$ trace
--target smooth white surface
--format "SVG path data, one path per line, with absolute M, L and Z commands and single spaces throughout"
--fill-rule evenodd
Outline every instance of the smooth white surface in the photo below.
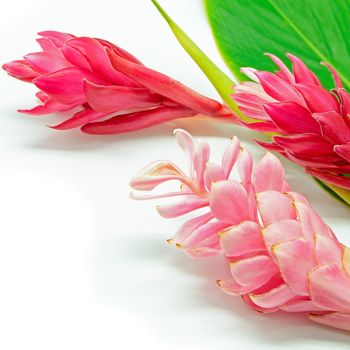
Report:
M 219 157 L 229 138 L 235 132 L 256 157 L 264 152 L 249 141 L 253 134 L 237 128 L 220 129 L 211 125 L 176 123 L 126 135 L 99 137 L 84 135 L 78 131 L 56 132 L 44 126 L 59 120 L 60 116 L 32 117 L 18 114 L 15 109 L 35 105 L 34 88 L 8 77 L 3 71 L 0 76 L 1 107 L 0 166 L 0 349 L 72 350 L 81 349 L 219 349 L 349 349 L 350 337 L 344 333 L 313 324 L 301 315 L 272 314 L 260 315 L 247 308 L 240 299 L 225 295 L 216 287 L 215 280 L 220 277 L 221 259 L 193 260 L 165 243 L 182 220 L 166 220 L 159 217 L 150 203 L 129 200 L 128 179 L 147 162 L 160 158 L 169 158 L 184 164 L 182 156 L 171 135 L 174 126 L 183 126 L 209 141 Z M 17 58 L 26 53 L 38 50 L 34 40 L 37 31 L 49 29 L 105 38 L 131 51 L 147 64 L 184 82 L 203 93 L 216 98 L 216 93 L 196 66 L 176 42 L 165 23 L 148 0 L 55 1 L 33 0 L 2 3 L 0 17 L 1 63 Z M 346 244 L 350 244 L 348 224 L 349 210 L 328 196 L 300 169 L 287 163 L 288 178 L 296 190 L 303 192 Z M 225 69 L 213 43 L 200 0 L 162 0 L 162 4 L 202 48 Z

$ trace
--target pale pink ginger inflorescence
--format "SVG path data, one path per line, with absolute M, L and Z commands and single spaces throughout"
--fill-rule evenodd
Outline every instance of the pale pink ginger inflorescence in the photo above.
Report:
M 334 79 L 335 87 L 332 91 L 326 90 L 313 72 L 309 70 L 302 60 L 290 54 L 287 55 L 294 65 L 292 73 L 278 57 L 268 54 L 280 70 L 274 73 L 248 68 L 241 69 L 252 81 L 241 83 L 234 87 L 235 92 L 232 97 L 243 113 L 257 121 L 245 126 L 264 132 L 275 132 L 271 143 L 257 142 L 268 149 L 276 151 L 292 161 L 304 167 L 307 172 L 322 180 L 346 189 L 350 189 L 350 158 L 350 94 L 346 91 L 338 74 L 330 65 L 322 63 L 328 68 Z
M 169 161 L 154 162 L 135 176 L 131 181 L 131 186 L 138 191 L 151 191 L 160 184 L 169 181 L 177 180 L 182 184 L 179 192 L 153 196 L 132 195 L 135 199 L 179 196 L 183 199 L 177 204 L 158 207 L 159 213 L 165 217 L 175 217 L 205 207 L 207 212 L 186 222 L 175 235 L 173 240 L 193 256 L 207 256 L 213 254 L 224 254 L 230 267 L 231 279 L 218 281 L 218 285 L 226 292 L 232 295 L 240 295 L 249 306 L 258 311 L 267 313 L 282 310 L 288 312 L 307 312 L 312 320 L 322 324 L 350 331 L 350 249 L 341 244 L 330 229 L 313 209 L 302 195 L 291 191 L 284 177 L 284 168 L 278 159 L 270 153 L 266 154 L 254 168 L 252 158 L 249 152 L 241 147 L 238 140 L 235 136 L 225 152 L 220 165 L 209 162 L 209 146 L 202 142 L 196 143 L 188 133 L 182 130 L 176 130 L 176 139 L 189 157 L 191 166 L 190 174 L 185 173 Z M 240 181 L 229 178 L 233 167 L 237 167 L 240 177 Z
M 21 60 L 16 60 L 2 66 L 8 74 L 20 80 L 34 84 L 40 90 L 36 95 L 43 103 L 31 109 L 20 111 L 34 115 L 41 115 L 50 113 L 71 111 L 72 116 L 53 128 L 63 130 L 80 127 L 84 133 L 96 134 L 116 134 L 141 129 L 179 118 L 190 117 L 200 114 L 215 117 L 226 117 L 234 119 L 232 113 L 220 103 L 201 95 L 189 88 L 169 77 L 145 66 L 135 57 L 121 48 L 105 40 L 87 37 L 77 37 L 70 34 L 54 31 L 46 31 L 39 33 L 42 37 L 37 40 L 43 51 L 28 54 Z

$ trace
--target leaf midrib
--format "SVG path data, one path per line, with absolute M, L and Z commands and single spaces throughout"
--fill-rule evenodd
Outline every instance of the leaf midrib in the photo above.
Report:
M 275 0 L 268 0 L 268 1 L 271 5 L 279 14 L 286 22 L 291 28 L 309 47 L 320 59 L 322 61 L 324 61 L 328 63 L 334 67 L 336 67 L 334 63 L 328 58 L 324 55 L 322 53 L 302 32 L 294 22 L 289 18 L 287 14 L 280 9 L 278 5 L 273 1 Z M 350 80 L 347 79 L 342 73 L 342 72 L 337 71 L 337 72 L 341 78 L 343 83 L 349 88 L 350 88 Z

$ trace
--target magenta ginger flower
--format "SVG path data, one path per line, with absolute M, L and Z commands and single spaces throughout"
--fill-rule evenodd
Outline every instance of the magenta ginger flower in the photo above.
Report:
M 217 117 L 232 116 L 229 110 L 218 102 L 203 96 L 167 76 L 146 67 L 136 58 L 124 50 L 104 40 L 86 37 L 77 37 L 64 33 L 52 31 L 40 32 L 41 37 L 37 40 L 43 51 L 26 55 L 23 60 L 18 60 L 6 64 L 2 67 L 13 77 L 36 85 L 41 90 L 36 96 L 44 103 L 29 110 L 20 110 L 28 114 L 39 115 L 72 110 L 73 116 L 53 128 L 63 130 L 80 127 L 82 131 L 91 134 L 114 134 L 136 130 L 148 127 L 178 118 L 191 117 L 200 114 Z
M 272 137 L 272 143 L 257 142 L 268 149 L 276 151 L 292 161 L 304 167 L 307 172 L 324 181 L 350 190 L 350 178 L 345 175 L 350 174 L 350 95 L 344 88 L 340 78 L 332 67 L 324 63 L 334 78 L 336 88 L 331 92 L 326 90 L 312 71 L 311 72 L 300 59 L 292 55 L 287 55 L 293 64 L 293 74 L 278 57 L 268 54 L 280 70 L 274 73 L 263 71 L 258 71 L 252 68 L 242 68 L 242 72 L 252 79 L 252 82 L 244 82 L 234 87 L 235 93 L 232 97 L 243 113 L 257 121 L 246 126 L 264 132 L 274 132 L 278 134 Z
M 138 174 L 131 181 L 131 185 L 135 190 L 148 191 L 167 181 L 176 180 L 182 183 L 179 192 L 174 192 L 163 195 L 132 196 L 139 199 L 181 196 L 182 202 L 157 208 L 164 217 L 175 217 L 205 207 L 206 213 L 191 219 L 185 223 L 175 235 L 174 241 L 193 256 L 205 256 L 215 253 L 224 255 L 230 267 L 231 278 L 217 281 L 222 290 L 232 295 L 240 295 L 249 306 L 260 312 L 274 312 L 280 310 L 288 312 L 307 312 L 312 320 L 322 324 L 350 331 L 350 249 L 341 244 L 330 229 L 313 209 L 302 195 L 291 191 L 284 177 L 284 169 L 279 160 L 270 153 L 266 154 L 253 170 L 252 158 L 248 151 L 240 147 L 238 138 L 234 138 L 225 153 L 220 166 L 209 162 L 209 147 L 204 143 L 195 144 L 190 135 L 184 131 L 178 130 L 176 134 L 177 141 L 190 158 L 190 176 L 186 174 L 172 163 L 167 161 L 161 161 L 153 163 Z M 230 172 L 237 165 L 240 181 L 230 179 Z

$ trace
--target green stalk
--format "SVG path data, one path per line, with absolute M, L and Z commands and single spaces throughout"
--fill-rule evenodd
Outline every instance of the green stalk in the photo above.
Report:
M 221 97 L 234 113 L 242 119 L 246 121 L 249 120 L 243 113 L 241 113 L 236 103 L 232 99 L 230 95 L 233 91 L 232 88 L 236 83 L 224 73 L 212 61 L 169 16 L 156 0 L 151 0 L 162 16 L 168 24 L 170 28 L 181 45 L 197 64 L 203 72 L 208 78 L 216 89 Z

